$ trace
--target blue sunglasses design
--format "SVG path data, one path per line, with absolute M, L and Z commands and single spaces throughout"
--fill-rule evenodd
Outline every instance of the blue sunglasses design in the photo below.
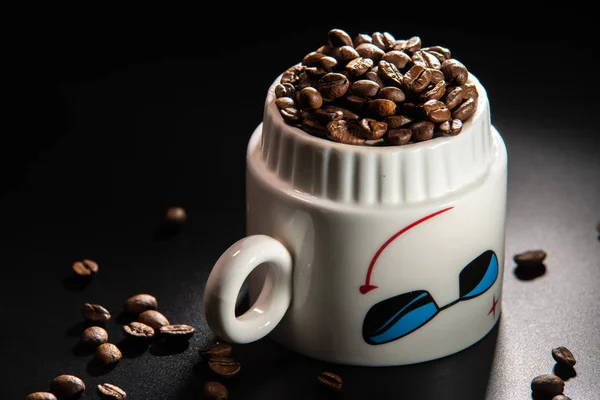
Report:
M 372 306 L 365 317 L 363 324 L 363 337 L 366 342 L 373 345 L 384 344 L 401 338 L 420 328 L 442 311 L 462 301 L 472 299 L 486 292 L 497 280 L 499 268 L 496 254 L 492 250 L 487 250 L 468 264 L 459 274 L 459 298 L 440 308 L 428 291 L 422 290 L 411 291 L 382 301 Z

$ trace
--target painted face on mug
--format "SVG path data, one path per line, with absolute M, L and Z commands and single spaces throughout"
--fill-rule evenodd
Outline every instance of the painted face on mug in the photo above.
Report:
M 435 276 L 435 266 L 426 266 L 428 262 L 439 262 L 439 254 L 436 254 L 436 244 L 432 242 L 432 257 L 422 253 L 417 259 L 423 263 L 422 276 L 414 272 L 415 266 L 412 266 L 411 285 L 418 285 L 418 279 L 422 279 L 422 287 L 416 287 L 408 291 L 401 291 L 374 304 L 364 317 L 362 332 L 365 342 L 372 345 L 379 345 L 398 340 L 419 330 L 441 313 L 452 307 L 460 307 L 461 302 L 472 301 L 489 290 L 497 280 L 499 272 L 498 257 L 493 251 L 488 249 L 476 254 L 463 265 L 450 266 L 438 265 L 439 276 Z M 401 262 L 412 257 L 391 257 L 383 254 L 403 254 L 410 253 L 410 241 L 427 240 L 429 228 L 436 228 L 432 220 L 444 213 L 452 212 L 453 206 L 429 214 L 405 226 L 385 241 L 375 254 L 367 270 L 364 284 L 360 286 L 359 291 L 364 296 L 381 287 L 386 286 L 386 293 L 390 293 L 394 280 L 382 280 L 375 285 L 376 269 L 394 269 L 402 268 Z M 436 300 L 436 291 L 426 289 L 434 279 L 438 288 L 441 278 L 445 286 Z M 498 301 L 494 295 L 490 313 L 494 312 Z M 450 301 L 447 295 L 449 291 L 455 291 L 456 295 Z M 403 275 L 401 270 L 397 275 L 401 280 Z M 402 250 L 403 238 L 406 246 Z

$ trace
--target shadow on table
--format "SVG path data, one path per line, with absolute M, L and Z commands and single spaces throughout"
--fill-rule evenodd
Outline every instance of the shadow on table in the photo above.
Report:
M 282 347 L 269 339 L 263 339 L 253 344 L 234 346 L 231 356 L 241 363 L 242 369 L 239 375 L 226 383 L 231 397 L 256 399 L 261 398 L 312 399 L 331 399 L 331 395 L 317 385 L 316 378 L 321 371 L 327 370 L 339 374 L 343 379 L 343 392 L 336 398 L 345 399 L 375 399 L 410 398 L 425 400 L 443 399 L 480 400 L 485 398 L 499 330 L 499 322 L 489 334 L 473 346 L 458 353 L 438 360 L 408 366 L 390 367 L 354 367 L 328 363 L 301 356 Z M 187 399 L 200 392 L 205 381 L 215 379 L 201 360 L 194 370 L 198 378 L 180 393 L 178 399 Z

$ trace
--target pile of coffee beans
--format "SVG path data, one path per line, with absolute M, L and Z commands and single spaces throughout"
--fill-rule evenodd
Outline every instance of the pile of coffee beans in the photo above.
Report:
M 285 121 L 315 136 L 353 145 L 401 145 L 429 140 L 437 136 L 455 136 L 461 132 L 464 121 L 468 120 L 476 111 L 478 95 L 475 85 L 468 83 L 469 73 L 464 65 L 452 57 L 449 49 L 439 46 L 423 47 L 420 38 L 415 36 L 407 40 L 397 40 L 388 32 L 376 32 L 371 35 L 359 34 L 353 40 L 344 30 L 334 29 L 329 32 L 329 43 L 306 55 L 301 64 L 291 67 L 284 73 L 275 89 L 276 105 Z
M 565 383 L 563 378 L 568 379 L 564 376 L 560 377 L 555 374 L 544 374 L 534 378 L 531 383 L 531 389 L 535 398 L 542 396 L 554 400 L 569 400 L 571 399 L 563 394 Z M 556 362 L 555 371 L 563 371 L 564 374 L 568 376 L 574 376 L 575 374 L 573 368 L 576 363 L 575 358 L 570 350 L 563 346 L 552 349 L 551 355 Z

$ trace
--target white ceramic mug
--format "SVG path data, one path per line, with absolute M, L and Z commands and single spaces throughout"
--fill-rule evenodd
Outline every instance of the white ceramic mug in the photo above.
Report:
M 499 318 L 504 256 L 507 161 L 506 148 L 499 134 L 491 125 L 488 99 L 484 89 L 472 75 L 469 82 L 476 84 L 479 94 L 477 110 L 458 136 L 436 138 L 425 142 L 396 147 L 351 146 L 317 138 L 284 123 L 274 104 L 274 84 L 268 92 L 263 122 L 250 139 L 247 155 L 247 237 L 232 245 L 218 260 L 207 282 L 203 303 L 208 323 L 217 335 L 230 342 L 245 343 L 257 340 L 268 334 L 282 345 L 313 358 L 345 364 L 376 366 L 409 364 L 439 358 L 459 351 L 477 342 L 491 330 Z M 250 309 L 238 318 L 235 314 L 236 298 L 244 281 L 249 275 Z

